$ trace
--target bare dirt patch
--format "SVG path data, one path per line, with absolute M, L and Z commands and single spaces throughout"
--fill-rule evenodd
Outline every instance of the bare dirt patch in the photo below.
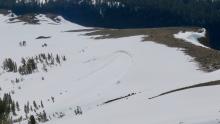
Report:
M 34 39 L 48 39 L 52 37 L 50 36 L 40 36 L 36 38 Z
M 136 93 L 131 93 L 125 96 L 120 97 L 113 99 L 107 101 L 103 103 L 103 105 L 106 104 L 114 102 L 122 99 L 126 99 L 132 96 L 136 95 Z
M 218 81 L 212 81 L 204 83 L 202 83 L 194 85 L 184 87 L 172 90 L 165 92 L 153 97 L 147 99 L 155 99 L 155 98 L 170 94 L 172 93 L 181 91 L 186 90 L 192 89 L 196 88 L 203 87 L 211 86 L 220 85 L 220 80 L 216 80 Z

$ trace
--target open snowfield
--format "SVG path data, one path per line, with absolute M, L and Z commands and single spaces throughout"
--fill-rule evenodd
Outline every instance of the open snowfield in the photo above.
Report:
M 66 57 L 66 61 L 47 67 L 47 71 L 43 71 L 43 65 L 39 63 L 38 68 L 33 74 L 27 75 L 20 75 L 19 73 L 7 72 L 0 67 L 0 94 L 2 97 L 4 93 L 11 93 L 13 100 L 18 101 L 21 110 L 17 112 L 17 116 L 13 116 L 14 119 L 21 117 L 25 118 L 24 106 L 29 102 L 30 106 L 34 106 L 33 101 L 40 105 L 42 101 L 44 107 L 39 107 L 35 111 L 30 111 L 27 116 L 40 114 L 39 113 L 45 111 L 49 121 L 45 122 L 47 124 L 183 124 L 216 124 L 220 122 L 220 86 L 214 86 L 191 89 L 173 93 L 153 99 L 147 99 L 164 92 L 178 88 L 211 81 L 220 80 L 220 71 L 218 71 L 208 73 L 200 70 L 197 64 L 190 56 L 186 55 L 179 48 L 170 48 L 166 46 L 152 42 L 141 42 L 143 36 L 135 36 L 122 38 L 97 40 L 92 37 L 86 36 L 81 32 L 64 32 L 70 30 L 90 29 L 67 21 L 61 17 L 59 23 L 55 22 L 43 15 L 36 16 L 41 21 L 38 25 L 25 24 L 21 22 L 8 23 L 10 16 L 0 15 L 0 64 L 7 58 L 12 58 L 19 66 L 21 63 L 21 58 L 33 57 L 42 53 L 46 54 L 51 53 L 55 55 L 58 54 Z M 204 32 L 200 33 L 196 32 L 181 32 L 173 36 L 180 38 L 197 45 L 202 45 L 197 42 L 197 38 L 204 36 Z M 78 105 L 82 108 L 83 115 L 75 115 L 74 111 Z M 106 103 L 107 101 L 126 96 L 133 93 L 136 94 L 125 98 Z M 26 46 L 18 46 L 21 41 L 26 41 Z M 18 83 L 12 83 L 16 78 L 23 79 Z M 22 120 L 20 124 L 27 124 L 27 120 Z M 36 39 L 40 36 L 44 36 L 49 38 Z M 42 46 L 46 44 L 46 48 Z

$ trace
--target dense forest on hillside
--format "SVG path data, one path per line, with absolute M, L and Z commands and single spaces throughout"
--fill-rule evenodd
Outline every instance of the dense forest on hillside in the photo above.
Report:
M 45 3 L 40 3 L 39 0 L 19 0 L 17 3 L 16 0 L 0 0 L 0 8 L 6 9 L 10 9 L 17 14 L 36 13 L 52 13 L 59 14 L 71 21 L 87 26 L 92 26 L 114 28 L 132 28 L 155 27 L 185 26 L 195 26 L 204 27 L 208 29 L 212 47 L 220 49 L 220 42 L 217 42 L 220 38 L 218 34 L 220 31 L 220 0 L 95 0 L 55 0 L 46 0 Z

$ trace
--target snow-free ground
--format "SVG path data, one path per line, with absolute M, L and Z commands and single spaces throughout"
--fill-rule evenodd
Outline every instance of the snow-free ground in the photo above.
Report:
M 178 48 L 170 48 L 163 45 L 152 42 L 141 42 L 143 36 L 137 36 L 113 39 L 106 39 L 96 40 L 88 36 L 84 36 L 82 32 L 64 32 L 68 30 L 79 30 L 88 28 L 66 21 L 60 16 L 61 22 L 57 23 L 42 15 L 36 16 L 40 21 L 39 25 L 24 24 L 24 22 L 20 22 L 8 23 L 9 16 L 0 15 L 0 63 L 3 63 L 5 58 L 11 58 L 18 63 L 21 63 L 21 57 L 31 57 L 43 53 L 49 53 L 65 55 L 67 60 L 60 65 L 49 67 L 48 72 L 42 71 L 41 69 L 30 75 L 22 76 L 17 73 L 7 73 L 0 67 L 0 85 L 1 89 L 0 93 L 1 97 L 5 93 L 13 92 L 12 96 L 13 100 L 18 101 L 21 108 L 13 118 L 17 118 L 21 116 L 26 117 L 22 107 L 29 102 L 31 105 L 35 100 L 38 105 L 42 101 L 45 108 L 40 108 L 35 113 L 45 111 L 49 119 L 45 124 L 145 124 L 217 124 L 220 120 L 220 86 L 205 87 L 187 90 L 163 96 L 150 100 L 148 98 L 170 90 L 182 87 L 205 82 L 219 80 L 220 71 L 208 73 L 200 70 L 197 64 L 190 56 L 186 55 Z M 193 32 L 175 34 L 175 38 L 180 38 L 199 46 L 196 39 L 203 34 Z M 132 93 L 137 93 L 135 95 L 105 104 L 102 103 L 110 100 L 125 96 Z M 83 113 L 82 115 L 75 115 L 74 110 L 77 106 L 81 106 Z M 11 83 L 15 78 L 24 79 L 19 83 Z M 20 41 L 26 41 L 27 45 L 24 47 L 19 46 Z M 35 39 L 40 36 L 48 36 L 51 38 L 43 39 Z M 65 115 L 61 119 L 57 113 L 61 113 Z M 36 114 L 31 111 L 27 116 Z M 41 47 L 46 43 L 48 47 Z M 21 124 L 28 124 L 25 120 Z M 54 97 L 54 102 L 50 99 Z

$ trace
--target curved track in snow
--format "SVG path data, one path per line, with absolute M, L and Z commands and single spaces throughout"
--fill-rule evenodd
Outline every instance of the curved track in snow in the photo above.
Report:
M 88 60 L 82 63 L 87 64 L 89 64 L 99 62 L 101 62 L 101 64 L 97 65 L 97 67 L 89 72 L 78 78 L 76 81 L 79 81 L 84 79 L 90 76 L 91 76 L 96 73 L 102 71 L 102 70 L 107 68 L 107 67 L 115 64 L 121 66 L 121 68 L 126 69 L 126 68 L 128 69 L 130 65 L 131 65 L 133 60 L 132 59 L 132 55 L 128 52 L 123 50 L 120 50 L 116 51 L 108 55 L 107 55 L 100 57 L 93 58 Z M 127 70 L 123 70 L 126 71 L 123 73 L 126 73 Z M 118 68 L 119 70 L 121 69 L 119 68 Z

